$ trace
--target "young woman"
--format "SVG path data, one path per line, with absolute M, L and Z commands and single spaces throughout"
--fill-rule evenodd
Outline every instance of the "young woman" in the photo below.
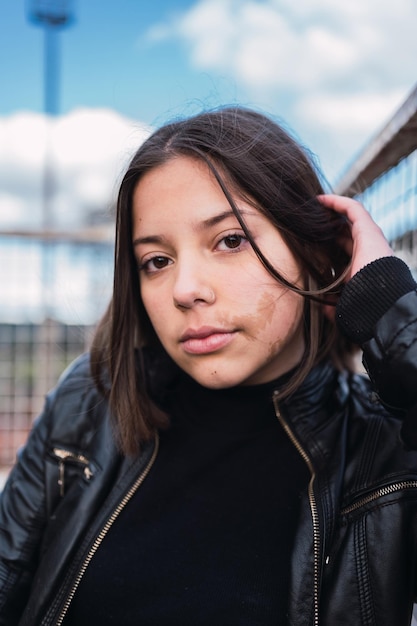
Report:
M 228 625 L 409 625 L 416 589 L 417 495 L 416 411 L 417 303 L 416 284 L 363 207 L 351 199 L 325 194 L 308 156 L 283 129 L 267 117 L 243 108 L 226 108 L 167 125 L 153 134 L 137 151 L 122 181 L 118 201 L 113 301 L 98 328 L 91 351 L 72 366 L 49 397 L 3 493 L 0 511 L 0 625 L 7 625 Z M 361 346 L 371 380 L 353 373 L 356 346 Z

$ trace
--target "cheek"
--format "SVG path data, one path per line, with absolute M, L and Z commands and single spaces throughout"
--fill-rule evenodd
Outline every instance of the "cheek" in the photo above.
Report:
M 303 323 L 304 315 L 304 299 L 293 292 L 288 292 L 285 299 L 287 300 L 281 311 L 276 312 L 271 318 L 271 327 L 274 332 L 273 337 L 270 343 L 269 348 L 270 355 L 276 354 L 283 345 L 293 343 L 297 344 L 299 340 L 304 341 Z
M 275 297 L 269 292 L 265 291 L 260 296 L 255 304 L 254 311 L 251 315 L 246 315 L 246 321 L 249 323 L 256 323 L 256 335 L 252 336 L 254 340 L 273 324 L 275 317 L 279 312 L 277 309 L 281 309 L 280 302 L 284 294 L 282 293 L 277 293 Z
M 242 325 L 247 331 L 247 337 L 254 341 L 261 338 L 270 345 L 272 351 L 298 328 L 303 314 L 303 297 L 288 290 L 278 288 L 275 282 L 269 289 L 264 289 L 254 301 L 253 292 L 249 296 L 250 307 L 235 316 L 234 322 L 237 326 Z

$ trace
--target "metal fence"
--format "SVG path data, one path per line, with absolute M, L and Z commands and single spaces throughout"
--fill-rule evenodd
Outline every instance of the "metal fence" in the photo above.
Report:
M 42 409 L 47 391 L 54 386 L 61 373 L 74 358 L 88 348 L 92 330 L 91 326 L 80 326 L 63 324 L 52 320 L 47 320 L 41 324 L 0 324 L 0 467 L 7 468 L 14 462 L 16 451 L 25 441 L 34 419 Z
M 17 450 L 25 441 L 34 419 L 43 408 L 46 393 L 56 384 L 62 372 L 76 356 L 88 349 L 94 326 L 105 309 L 111 292 L 113 243 L 107 232 L 97 231 L 93 239 L 91 231 L 69 237 L 46 233 L 3 234 L 0 239 L 0 483 L 15 459 Z

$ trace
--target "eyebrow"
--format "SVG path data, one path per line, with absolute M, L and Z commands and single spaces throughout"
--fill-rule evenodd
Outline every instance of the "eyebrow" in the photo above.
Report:
M 153 236 L 150 236 L 135 238 L 132 243 L 134 247 L 140 244 L 161 244 L 165 242 L 165 238 L 161 236 L 155 236 L 157 235 Z
M 237 220 L 235 213 L 231 210 L 229 210 L 201 221 L 196 227 L 197 230 L 204 230 L 215 226 L 230 217 L 235 217 Z M 154 235 L 150 235 L 152 236 L 147 236 L 135 238 L 132 242 L 134 246 L 142 244 L 161 244 L 167 241 L 164 236 Z M 244 210 L 240 210 L 240 215 L 256 215 L 256 213 Z

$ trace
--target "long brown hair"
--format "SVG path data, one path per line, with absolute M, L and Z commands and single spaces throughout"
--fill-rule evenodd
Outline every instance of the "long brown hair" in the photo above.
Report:
M 113 298 L 96 331 L 91 352 L 92 372 L 97 385 L 108 397 L 121 448 L 127 454 L 136 454 L 141 443 L 166 423 L 166 417 L 151 401 L 147 388 L 143 349 L 147 347 L 162 349 L 142 303 L 139 284 L 139 277 L 132 244 L 132 198 L 135 187 L 143 174 L 177 156 L 184 155 L 203 160 L 211 169 L 261 262 L 277 280 L 305 297 L 305 353 L 295 373 L 282 394 L 290 395 L 299 386 L 314 364 L 329 355 L 341 366 L 348 367 L 351 359 L 351 345 L 343 338 L 334 324 L 323 314 L 323 302 L 336 302 L 343 275 L 349 260 L 339 242 L 349 232 L 344 218 L 322 206 L 316 196 L 324 192 L 319 176 L 308 153 L 277 123 L 263 114 L 240 107 L 231 107 L 202 113 L 191 118 L 170 123 L 153 133 L 141 146 L 133 158 L 121 182 L 117 205 Z M 304 289 L 287 282 L 263 255 L 254 242 L 234 201 L 236 197 L 250 203 L 268 217 L 278 229 L 300 264 L 304 275 Z

